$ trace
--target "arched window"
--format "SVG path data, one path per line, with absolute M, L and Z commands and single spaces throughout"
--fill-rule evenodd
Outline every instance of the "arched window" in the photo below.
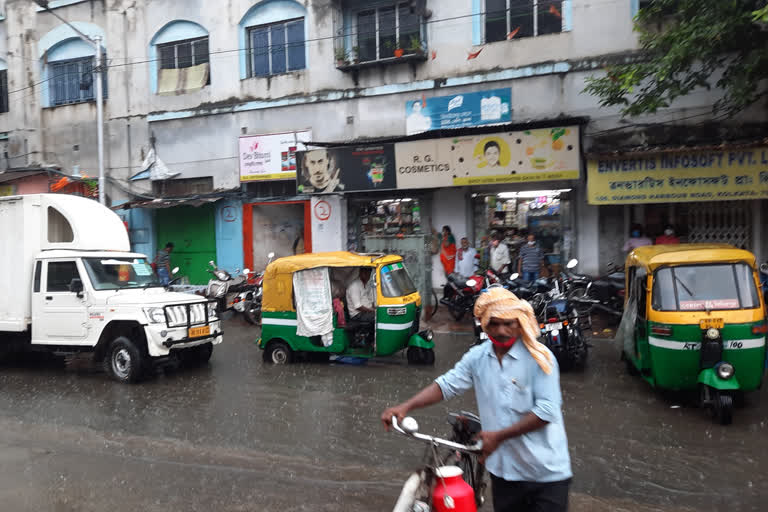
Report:
M 9 95 L 7 73 L 7 66 L 4 60 L 0 58 L 0 113 L 8 112 L 9 108 Z
M 95 62 L 95 46 L 81 39 L 76 32 L 66 25 L 60 25 L 41 38 L 38 47 L 42 64 L 43 81 L 47 82 L 47 87 L 43 87 L 43 105 L 47 107 L 93 101 L 95 94 L 93 69 Z M 105 71 L 102 76 L 103 98 L 107 98 L 106 43 L 103 32 L 100 28 L 90 23 L 75 22 L 71 24 L 90 37 L 100 36 L 102 40 L 102 59 Z
M 156 33 L 150 44 L 150 59 L 151 89 L 153 93 L 162 94 L 173 94 L 181 92 L 189 92 L 200 89 L 210 84 L 209 45 L 209 35 L 207 30 L 199 24 L 184 20 L 176 20 L 167 24 Z
M 305 8 L 293 0 L 264 0 L 251 8 L 240 21 L 240 32 L 241 48 L 246 49 L 241 60 L 241 78 L 273 75 L 306 68 L 306 39 Z

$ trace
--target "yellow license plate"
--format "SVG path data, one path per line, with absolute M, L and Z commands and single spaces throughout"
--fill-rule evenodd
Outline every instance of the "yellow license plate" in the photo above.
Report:
M 203 326 L 201 327 L 196 327 L 190 328 L 188 334 L 190 338 L 194 338 L 206 336 L 210 335 L 210 326 Z
M 720 318 L 709 318 L 700 320 L 700 327 L 704 330 L 712 328 L 721 329 L 724 327 L 724 320 Z

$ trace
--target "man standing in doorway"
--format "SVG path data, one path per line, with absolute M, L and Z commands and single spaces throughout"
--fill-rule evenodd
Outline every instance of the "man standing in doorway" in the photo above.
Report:
M 168 242 L 163 250 L 158 251 L 155 261 L 157 274 L 161 284 L 165 286 L 169 285 L 171 273 L 170 264 L 170 253 L 174 250 L 174 245 L 172 242 Z
M 456 259 L 456 272 L 465 277 L 469 277 L 475 274 L 477 266 L 477 252 L 475 248 L 471 247 L 467 237 L 463 237 L 460 242 L 461 246 L 457 252 Z
M 359 278 L 355 280 L 348 286 L 346 294 L 347 304 L 351 320 L 366 323 L 373 323 L 375 319 L 375 315 L 373 290 L 369 283 L 371 275 L 371 268 L 367 267 L 361 267 L 359 271 Z
M 502 242 L 503 236 L 500 232 L 496 232 L 490 247 L 490 266 L 492 270 L 498 274 L 502 274 L 506 273 L 511 262 L 509 252 L 508 246 Z
M 529 233 L 527 237 L 527 243 L 521 247 L 518 265 L 518 271 L 521 275 L 524 281 L 535 281 L 539 276 L 540 265 L 543 258 L 543 252 L 536 242 L 534 233 Z
M 562 410 L 562 399 L 557 361 L 547 347 L 536 340 L 539 335 L 538 323 L 530 305 L 503 288 L 492 288 L 479 296 L 473 311 L 490 339 L 470 349 L 454 367 L 408 400 L 383 412 L 381 419 L 387 429 L 391 426 L 393 416 L 400 422 L 412 410 L 425 407 L 462 394 L 473 388 L 483 429 L 477 436 L 482 442 L 482 458 L 491 477 L 494 512 L 566 512 L 568 507 L 568 496 L 572 473 Z

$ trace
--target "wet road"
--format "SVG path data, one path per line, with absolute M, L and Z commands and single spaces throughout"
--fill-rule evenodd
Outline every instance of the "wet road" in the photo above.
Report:
M 400 357 L 363 366 L 306 364 L 278 367 L 262 364 L 254 329 L 231 321 L 224 345 L 217 347 L 208 368 L 167 372 L 136 386 L 118 385 L 79 358 L 65 365 L 38 358 L 27 362 L 5 361 L 0 367 L 0 502 L 6 511 L 122 511 L 390 510 L 404 479 L 421 459 L 422 447 L 403 437 L 383 432 L 377 417 L 385 407 L 404 399 L 454 364 L 471 341 L 468 335 L 438 334 L 437 365 L 433 368 L 412 368 Z M 638 379 L 626 376 L 609 341 L 596 339 L 591 364 L 585 372 L 563 375 L 564 409 L 575 476 L 571 501 L 573 511 L 618 511 L 764 510 L 768 494 L 764 476 L 768 475 L 768 401 L 764 393 L 752 396 L 745 408 L 736 410 L 733 426 L 717 426 L 686 401 L 654 393 Z M 446 434 L 445 415 L 448 410 L 474 409 L 472 394 L 416 413 L 423 430 Z

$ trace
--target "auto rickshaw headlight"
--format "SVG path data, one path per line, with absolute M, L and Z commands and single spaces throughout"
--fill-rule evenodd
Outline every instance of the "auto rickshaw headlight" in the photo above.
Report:
M 428 342 L 432 341 L 434 336 L 433 332 L 431 329 L 427 329 L 419 333 L 420 336 Z
M 735 373 L 735 369 L 732 364 L 726 362 L 722 362 L 717 365 L 716 371 L 718 376 L 722 379 L 725 380 L 732 378 Z
M 715 340 L 719 338 L 720 336 L 720 332 L 718 329 L 714 328 L 709 328 L 706 332 L 706 337 L 711 340 Z

